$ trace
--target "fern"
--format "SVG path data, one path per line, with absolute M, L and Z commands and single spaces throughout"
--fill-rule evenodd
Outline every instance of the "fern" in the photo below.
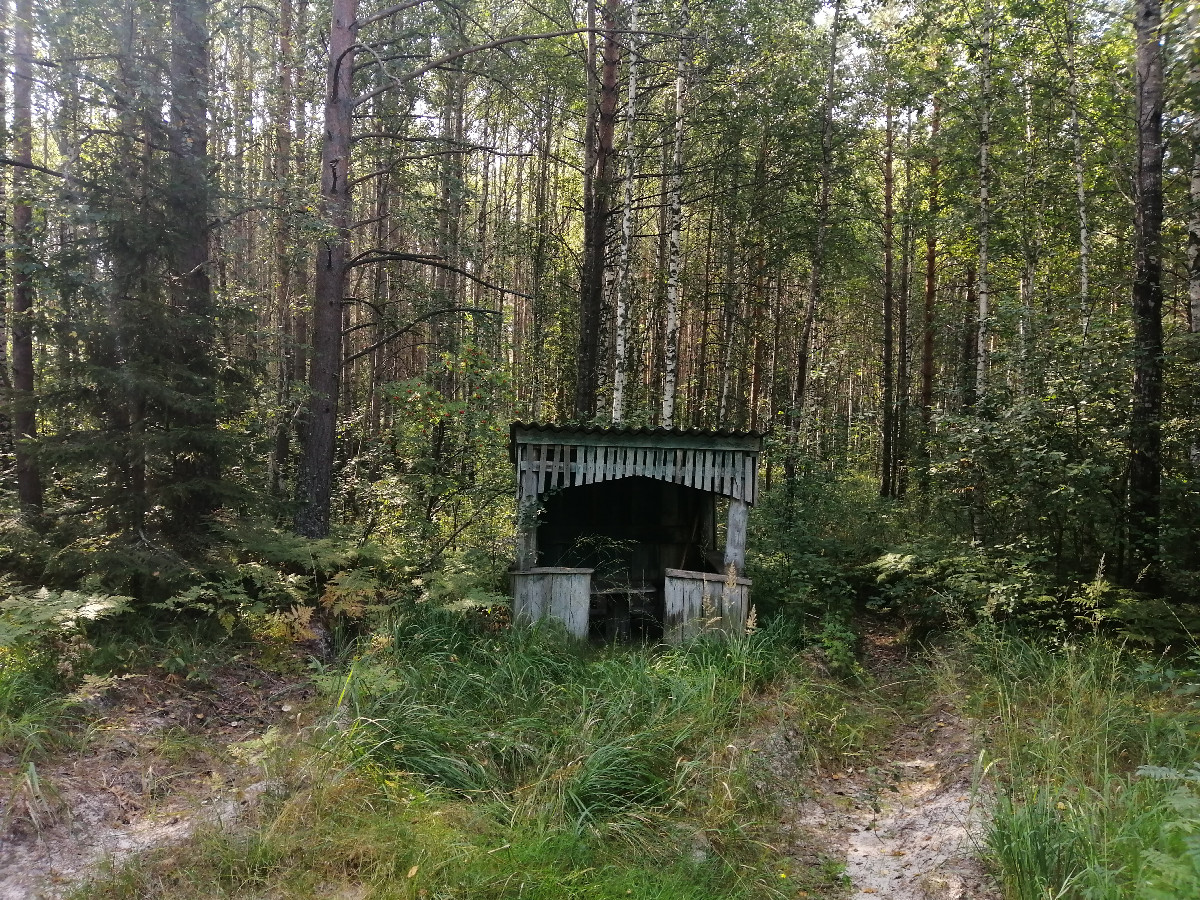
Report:
M 126 596 L 84 593 L 73 591 L 53 591 L 43 588 L 33 589 L 18 584 L 7 578 L 0 578 L 0 592 L 7 596 L 0 603 L 0 646 L 13 646 L 39 637 L 76 630 L 81 622 L 94 620 L 118 614 L 128 608 L 133 599 Z

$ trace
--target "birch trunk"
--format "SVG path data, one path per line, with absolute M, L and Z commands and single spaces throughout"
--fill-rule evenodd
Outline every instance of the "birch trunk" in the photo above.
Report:
M 1036 149 L 1033 122 L 1032 74 L 1031 66 L 1027 66 L 1023 85 L 1025 145 L 1024 150 L 1025 160 L 1023 189 L 1026 202 L 1023 242 L 1023 261 L 1019 286 L 1021 309 L 1018 325 L 1019 337 L 1019 376 L 1020 392 L 1028 394 L 1030 387 L 1028 383 L 1031 375 L 1030 351 L 1036 275 L 1040 257 L 1040 194 L 1037 183 L 1035 164 Z
M 981 105 L 979 143 L 979 168 L 978 189 L 979 205 L 977 286 L 976 290 L 977 310 L 974 399 L 977 403 L 984 400 L 988 391 L 990 328 L 990 281 L 989 264 L 991 213 L 990 198 L 991 102 L 992 80 L 992 11 L 989 4 L 984 13 L 987 18 L 980 67 L 980 85 Z
M 341 313 L 350 241 L 350 161 L 353 102 L 351 83 L 355 48 L 357 0 L 333 0 L 329 44 L 330 51 L 321 163 L 321 190 L 324 215 L 332 231 L 318 248 L 312 311 L 312 358 L 309 374 L 310 397 L 304 421 L 302 466 L 298 480 L 298 508 L 294 525 L 299 534 L 315 539 L 329 534 L 336 423 L 341 367 Z
M 660 423 L 663 427 L 671 427 L 674 419 L 678 366 L 680 275 L 681 261 L 683 136 L 684 132 L 684 107 L 688 54 L 686 31 L 688 24 L 687 0 L 682 0 L 680 11 L 680 29 L 675 88 L 674 140 L 668 191 L 668 261 L 664 345 L 664 376 Z
M 615 352 L 612 403 L 612 420 L 614 424 L 623 423 L 624 415 L 629 329 L 629 309 L 632 282 L 630 265 L 634 226 L 634 186 L 636 173 L 637 151 L 635 138 L 636 110 L 638 87 L 638 58 L 635 44 L 638 21 L 638 0 L 632 0 L 629 27 L 629 64 L 627 97 L 625 111 L 625 171 L 621 239 L 619 250 L 615 298 L 616 320 Z
M 1076 197 L 1079 237 L 1079 270 L 1080 310 L 1085 338 L 1089 332 L 1091 311 L 1089 276 L 1090 260 L 1090 234 L 1088 221 L 1083 140 L 1080 119 L 1079 79 L 1076 55 L 1076 26 L 1073 5 L 1067 0 L 1065 36 L 1066 46 L 1068 83 L 1073 149 L 1073 163 L 1076 186 Z

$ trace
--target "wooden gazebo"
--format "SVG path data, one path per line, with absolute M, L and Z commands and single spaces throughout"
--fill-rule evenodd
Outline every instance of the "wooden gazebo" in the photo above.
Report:
M 760 433 L 668 428 L 583 427 L 514 423 L 510 433 L 510 453 L 518 478 L 517 560 L 512 574 L 514 619 L 558 618 L 573 636 L 613 640 L 637 638 L 675 643 L 706 630 L 737 634 L 745 628 L 751 582 L 744 576 L 747 511 L 755 501 L 762 439 Z M 727 503 L 723 547 L 719 547 L 718 503 Z

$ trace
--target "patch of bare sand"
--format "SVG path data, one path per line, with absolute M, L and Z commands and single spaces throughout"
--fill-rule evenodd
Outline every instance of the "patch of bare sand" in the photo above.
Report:
M 775 829 L 781 850 L 802 865 L 821 866 L 831 859 L 844 861 L 846 878 L 853 900 L 999 900 L 1001 893 L 979 858 L 986 821 L 986 798 L 974 790 L 974 769 L 978 754 L 968 725 L 948 706 L 940 706 L 905 724 L 873 759 L 843 770 L 814 776 L 804 749 L 803 722 L 786 722 L 756 742 L 773 788 L 763 783 L 759 788 L 771 791 L 782 813 Z M 867 663 L 881 682 L 902 673 L 908 659 L 895 635 L 867 634 Z
M 884 896 L 896 900 L 987 900 L 1000 896 L 978 857 L 986 813 L 981 797 L 974 792 L 972 772 L 975 755 L 965 726 L 947 710 L 941 710 L 924 719 L 918 726 L 900 735 L 868 772 L 849 772 L 839 781 L 828 780 L 817 788 L 815 803 L 838 811 L 826 820 L 837 825 L 832 836 L 844 849 L 847 875 L 853 887 L 855 900 Z
M 87 731 L 81 751 L 39 759 L 31 766 L 0 754 L 3 791 L 0 795 L 0 900 L 52 900 L 67 893 L 109 861 L 117 863 L 145 851 L 182 842 L 202 825 L 231 826 L 270 788 L 252 754 L 238 750 L 252 746 L 272 728 L 283 731 L 301 727 L 313 689 L 304 679 L 281 677 L 245 661 L 219 665 L 201 685 L 155 671 L 97 683 L 80 697 Z

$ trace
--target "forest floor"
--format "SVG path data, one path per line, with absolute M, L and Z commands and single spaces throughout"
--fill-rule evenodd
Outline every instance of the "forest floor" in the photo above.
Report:
M 158 669 L 88 682 L 76 697 L 82 731 L 70 737 L 68 747 L 28 763 L 0 753 L 0 772 L 12 773 L 7 789 L 0 797 L 0 900 L 40 900 L 59 897 L 88 878 L 142 852 L 183 843 L 201 824 L 232 827 L 271 785 L 261 764 L 275 742 L 287 739 L 305 725 L 315 688 L 304 678 L 273 673 L 249 657 L 215 664 L 193 681 Z
M 815 861 L 818 855 L 844 861 L 844 885 L 853 900 L 879 897 L 894 900 L 998 900 L 1001 892 L 981 861 L 988 795 L 977 788 L 976 766 L 979 756 L 970 722 L 961 717 L 951 696 L 929 690 L 929 684 L 914 685 L 906 643 L 894 630 L 874 628 L 865 633 L 864 664 L 881 690 L 863 703 L 884 702 L 870 714 L 888 719 L 880 741 L 859 758 L 842 760 L 840 765 L 821 765 L 787 774 L 779 745 L 797 742 L 791 728 L 766 742 L 780 807 L 780 831 L 794 857 Z M 789 781 L 800 784 L 799 790 L 781 789 Z M 916 698 L 905 701 L 904 694 L 915 688 Z
M 85 881 L 147 851 L 182 846 L 201 825 L 236 830 L 261 797 L 273 790 L 267 759 L 275 747 L 294 739 L 317 715 L 316 690 L 306 677 L 270 671 L 249 655 L 209 669 L 198 683 L 156 670 L 90 683 L 78 698 L 89 725 L 73 746 L 21 767 L 18 760 L 0 758 L 0 770 L 13 773 L 10 790 L 0 797 L 0 900 L 51 900 L 69 893 Z M 930 699 L 927 686 L 919 686 L 915 703 L 903 690 L 875 692 L 876 716 L 888 720 L 881 740 L 862 755 L 825 762 L 805 751 L 804 723 L 785 708 L 767 709 L 766 719 L 778 724 L 747 741 L 763 781 L 758 788 L 772 797 L 778 810 L 777 849 L 799 867 L 845 869 L 831 896 L 909 900 L 989 900 L 1000 895 L 977 858 L 987 800 L 975 791 L 974 769 L 978 755 L 969 727 L 946 696 Z M 872 679 L 882 686 L 914 682 L 905 646 L 893 632 L 868 632 L 865 660 Z

